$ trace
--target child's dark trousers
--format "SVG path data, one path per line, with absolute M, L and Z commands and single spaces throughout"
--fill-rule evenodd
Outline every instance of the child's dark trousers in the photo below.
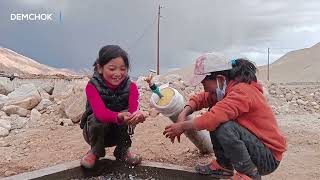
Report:
M 245 128 L 234 121 L 231 120 L 219 126 L 215 131 L 211 131 L 210 135 L 213 146 L 214 152 L 218 163 L 223 166 L 230 169 L 234 169 L 242 173 L 249 172 L 253 168 L 257 168 L 260 175 L 266 175 L 272 173 L 278 167 L 280 162 L 276 160 L 270 149 L 263 144 L 256 136 Z
M 124 124 L 120 125 L 118 125 L 114 123 L 103 123 L 96 119 L 93 114 L 89 116 L 88 115 L 87 121 L 83 129 L 83 135 L 85 140 L 91 147 L 91 151 L 98 157 L 104 157 L 105 155 L 105 147 L 109 147 L 116 146 L 117 152 L 123 152 L 125 153 L 128 148 L 131 147 L 132 142 L 128 133 L 128 125 Z

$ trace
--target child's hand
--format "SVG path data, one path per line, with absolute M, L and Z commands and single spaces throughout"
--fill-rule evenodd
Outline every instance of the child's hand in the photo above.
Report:
M 118 120 L 120 120 L 120 123 L 125 122 L 129 120 L 131 116 L 131 113 L 129 112 L 122 112 L 118 113 Z
M 192 121 L 185 121 L 183 122 L 178 122 L 170 125 L 166 127 L 163 133 L 166 137 L 166 138 L 170 138 L 172 143 L 174 143 L 175 136 L 180 144 L 180 137 L 183 132 L 187 130 L 192 129 Z
M 135 125 L 139 123 L 143 123 L 145 120 L 146 119 L 144 114 L 140 111 L 137 111 L 131 115 L 128 121 L 128 124 L 133 125 Z
M 174 143 L 174 141 L 176 136 L 178 141 L 180 144 L 180 136 L 184 131 L 182 125 L 182 123 L 176 123 L 172 124 L 168 126 L 166 126 L 164 131 L 163 134 L 164 136 L 165 134 L 166 138 L 170 138 L 172 143 Z

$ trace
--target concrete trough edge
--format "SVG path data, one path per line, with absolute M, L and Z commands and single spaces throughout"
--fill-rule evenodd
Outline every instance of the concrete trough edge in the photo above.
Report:
M 18 180 L 35 179 L 44 178 L 42 177 L 48 176 L 65 171 L 74 169 L 80 167 L 80 163 L 79 159 L 74 161 L 68 162 L 60 164 L 54 166 L 41 169 L 29 172 L 27 172 L 12 176 L 3 178 L 0 180 Z M 192 167 L 182 166 L 170 164 L 155 162 L 148 161 L 144 161 L 136 168 L 140 167 L 157 169 L 161 169 L 161 171 L 166 171 L 164 170 L 173 171 L 179 173 L 185 173 L 190 174 L 193 176 L 203 179 L 214 179 L 213 177 L 207 176 L 198 175 Z M 115 161 L 115 158 L 111 156 L 106 156 L 106 157 L 99 160 L 113 161 Z M 195 178 L 190 178 L 193 179 Z
M 75 160 L 75 161 L 68 162 L 60 164 L 54 166 L 41 169 L 29 172 L 27 172 L 3 178 L 0 180 L 22 180 L 39 178 L 44 176 L 56 173 L 62 171 L 67 170 L 78 167 L 80 164 L 79 165 L 79 160 Z

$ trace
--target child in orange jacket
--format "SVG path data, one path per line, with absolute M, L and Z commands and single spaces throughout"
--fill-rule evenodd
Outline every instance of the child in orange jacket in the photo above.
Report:
M 201 83 L 206 91 L 192 97 L 178 117 L 177 123 L 167 126 L 163 134 L 174 142 L 175 136 L 180 141 L 180 135 L 185 131 L 191 129 L 201 130 L 205 129 L 209 131 L 216 158 L 209 165 L 196 165 L 196 171 L 202 174 L 210 175 L 218 178 L 245 179 L 261 179 L 261 175 L 266 175 L 272 173 L 278 166 L 282 158 L 283 153 L 286 149 L 286 143 L 284 138 L 281 134 L 274 115 L 263 94 L 262 86 L 257 82 L 255 65 L 251 62 L 245 59 L 238 59 L 230 61 L 223 57 L 212 53 L 208 53 L 198 58 L 195 65 L 194 74 L 190 81 L 190 85 L 195 86 Z M 209 111 L 191 121 L 186 120 L 189 115 L 204 108 L 209 108 Z M 238 172 L 234 174 L 234 169 Z

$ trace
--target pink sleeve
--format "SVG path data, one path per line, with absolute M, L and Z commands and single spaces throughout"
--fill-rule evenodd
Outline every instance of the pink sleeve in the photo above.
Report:
M 117 116 L 118 116 L 118 112 L 114 112 L 109 109 L 105 107 L 105 105 L 98 92 L 95 86 L 90 83 L 88 83 L 85 90 L 86 92 L 87 99 L 92 109 L 95 116 L 100 122 L 107 123 L 111 122 L 114 123 L 118 123 Z
M 130 90 L 129 101 L 129 105 L 128 112 L 132 113 L 138 110 L 139 110 L 139 93 L 137 85 L 133 82 L 130 85 Z

